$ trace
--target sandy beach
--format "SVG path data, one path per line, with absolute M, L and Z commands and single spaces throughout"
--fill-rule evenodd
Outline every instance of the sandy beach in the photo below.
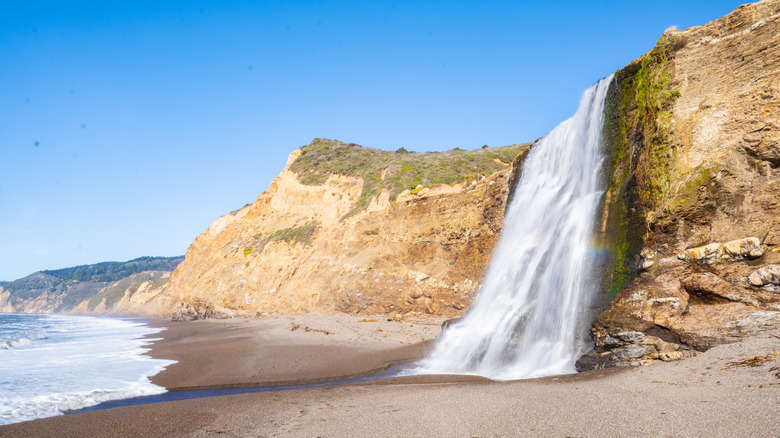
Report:
M 242 386 L 286 385 L 319 382 L 360 377 L 381 372 L 391 365 L 411 362 L 425 354 L 428 346 L 439 334 L 442 319 L 413 319 L 400 323 L 381 317 L 368 317 L 303 315 L 261 319 L 203 320 L 184 323 L 173 323 L 162 321 L 155 323 L 168 328 L 162 334 L 162 339 L 154 343 L 150 354 L 154 357 L 179 361 L 152 378 L 152 382 L 171 390 Z
M 687 360 L 627 369 L 615 369 L 521 381 L 497 382 L 466 376 L 412 376 L 331 387 L 224 396 L 117 408 L 42 419 L 0 427 L 0 437 L 18 437 L 303 436 L 307 437 L 478 436 L 667 436 L 778 437 L 780 428 L 780 354 L 750 366 L 734 366 L 733 362 L 780 352 L 780 332 L 773 331 L 733 344 L 720 346 Z M 154 322 L 168 327 L 153 345 L 152 356 L 180 361 L 151 379 L 155 383 L 171 389 L 269 385 L 325 381 L 371 374 L 393 364 L 410 362 L 424 354 L 439 332 L 440 320 L 390 321 L 380 318 L 306 315 L 259 320 L 211 320 L 186 323 Z

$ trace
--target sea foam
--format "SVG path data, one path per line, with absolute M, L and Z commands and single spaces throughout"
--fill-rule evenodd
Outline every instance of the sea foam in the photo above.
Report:
M 151 328 L 142 322 L 133 319 L 56 315 L 0 314 L 0 417 L 0 425 L 52 416 L 95 405 L 107 401 L 164 393 L 165 389 L 151 383 L 148 378 L 175 362 L 155 359 L 144 355 L 148 350 L 145 346 L 152 340 L 143 337 L 157 333 L 162 329 Z

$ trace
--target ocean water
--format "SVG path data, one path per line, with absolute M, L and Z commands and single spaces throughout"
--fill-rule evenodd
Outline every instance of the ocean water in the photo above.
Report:
M 165 389 L 149 382 L 149 378 L 175 361 L 153 359 L 143 354 L 149 350 L 145 347 L 151 340 L 142 337 L 160 332 L 161 329 L 151 328 L 141 321 L 133 319 L 61 315 L 17 314 L 0 314 L 0 425 L 59 415 L 69 411 L 82 409 L 108 401 L 165 393 Z

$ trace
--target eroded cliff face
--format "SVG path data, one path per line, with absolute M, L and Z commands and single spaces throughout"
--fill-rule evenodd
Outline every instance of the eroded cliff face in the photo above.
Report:
M 666 32 L 652 51 L 617 73 L 607 101 L 608 164 L 604 173 L 606 191 L 598 238 L 613 251 L 606 264 L 604 311 L 595 319 L 591 332 L 596 348 L 578 363 L 581 369 L 678 359 L 755 332 L 780 327 L 780 48 L 780 0 L 741 6 L 727 16 L 703 26 Z M 316 312 L 331 313 L 457 316 L 469 307 L 500 231 L 512 176 L 517 174 L 523 155 L 511 167 L 506 160 L 495 160 L 503 167 L 486 178 L 472 174 L 457 184 L 423 184 L 401 191 L 399 183 L 413 167 L 407 161 L 360 174 L 340 171 L 345 162 L 374 159 L 360 154 L 345 161 L 333 161 L 327 147 L 344 148 L 351 145 L 315 139 L 317 153 L 300 162 L 302 151 L 293 152 L 284 171 L 254 203 L 218 219 L 195 240 L 167 285 L 123 298 L 117 305 L 147 313 L 178 314 L 181 318 Z
M 26 297 L 19 293 L 0 287 L 0 313 L 60 313 L 93 314 L 144 315 L 168 315 L 170 307 L 169 300 L 163 295 L 163 287 L 169 279 L 171 271 L 143 271 L 118 281 L 110 282 L 88 282 L 84 284 L 69 284 L 65 292 L 53 282 L 47 286 L 46 290 L 40 291 L 34 296 Z M 34 280 L 37 276 L 43 283 L 51 276 L 41 273 L 31 275 Z
M 324 313 L 383 314 L 399 318 L 408 315 L 454 316 L 463 312 L 471 302 L 502 226 L 512 166 L 508 161 L 499 163 L 500 170 L 488 176 L 470 175 L 457 184 L 439 184 L 396 193 L 382 188 L 369 198 L 364 209 L 355 213 L 355 208 L 365 196 L 365 178 L 332 174 L 321 175 L 324 181 L 309 185 L 301 183 L 301 173 L 291 172 L 290 167 L 301 154 L 300 150 L 292 153 L 285 169 L 252 204 L 219 218 L 193 242 L 187 252 L 185 260 L 174 272 L 161 298 L 166 304 L 155 308 L 171 312 L 182 311 L 184 318 L 211 314 L 260 316 L 270 314 Z M 379 176 L 386 186 L 391 173 L 383 169 Z M 332 142 L 333 147 L 344 147 L 340 142 Z
M 677 359 L 761 330 L 780 327 L 780 291 L 775 273 L 780 262 L 780 1 L 772 0 L 741 6 L 729 15 L 705 25 L 682 31 L 666 31 L 654 50 L 617 73 L 609 98 L 608 133 L 614 146 L 600 238 L 616 250 L 605 286 L 616 298 L 595 321 L 591 332 L 597 348 L 579 362 L 581 368 L 635 364 Z
M 171 271 L 143 271 L 111 283 L 93 296 L 83 301 L 73 308 L 70 313 L 84 314 L 151 315 L 165 315 L 168 311 L 166 306 L 168 302 L 165 298 L 163 292 L 164 287 L 170 279 Z

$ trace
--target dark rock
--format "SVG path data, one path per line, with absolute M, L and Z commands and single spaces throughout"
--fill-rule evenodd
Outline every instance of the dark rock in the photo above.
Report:
M 578 372 L 588 371 L 618 366 L 617 364 L 606 355 L 601 355 L 592 350 L 580 357 L 575 363 L 575 367 Z
M 191 304 L 181 303 L 181 307 L 179 309 L 172 317 L 172 321 L 179 322 L 187 322 L 195 320 L 214 318 L 212 319 L 226 319 L 231 318 L 234 316 L 232 312 L 219 306 L 215 306 L 199 302 L 196 304 Z
M 447 328 L 453 324 L 454 324 L 461 320 L 463 318 L 452 318 L 454 319 L 449 319 L 444 321 L 441 325 L 442 331 L 446 330 Z

